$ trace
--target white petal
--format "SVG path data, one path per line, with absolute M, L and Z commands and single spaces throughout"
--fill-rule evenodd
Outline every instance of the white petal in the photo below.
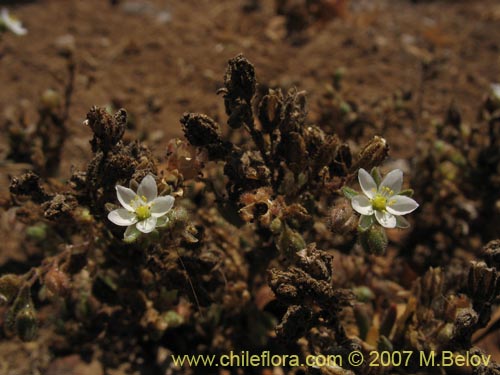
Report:
M 149 233 L 153 231 L 155 229 L 157 221 L 156 217 L 151 216 L 151 217 L 137 223 L 136 226 L 138 230 L 144 233 Z
M 383 194 L 383 188 L 386 187 L 391 191 L 393 195 L 398 194 L 401 190 L 403 179 L 403 172 L 399 169 L 395 169 L 386 175 L 382 181 L 379 188 L 379 192 Z
M 133 224 L 137 222 L 137 219 L 135 214 L 123 208 L 122 208 L 111 211 L 108 215 L 108 219 L 115 224 L 121 226 L 128 226 Z
M 376 183 L 373 178 L 367 171 L 362 168 L 360 168 L 358 172 L 358 180 L 361 188 L 364 194 L 370 198 L 374 197 L 377 191 L 377 187 Z
M 27 34 L 27 29 L 24 28 L 21 24 L 21 22 L 10 15 L 7 9 L 3 8 L 2 10 L 1 17 L 5 27 L 17 35 L 23 35 Z
M 369 199 L 363 195 L 357 195 L 352 198 L 351 203 L 354 210 L 359 213 L 363 215 L 368 215 L 366 216 L 372 215 L 374 211 L 372 207 L 372 205 Z
M 20 23 L 16 22 L 17 23 L 11 23 L 9 27 L 12 32 L 17 35 L 22 36 L 27 34 L 27 29 L 23 27 L 22 27 Z
M 134 211 L 134 206 L 133 208 L 132 203 L 136 197 L 137 196 L 135 192 L 134 192 L 130 189 L 120 185 L 116 185 L 117 195 L 117 197 L 121 205 L 125 208 L 130 211 Z
M 159 217 L 165 215 L 173 206 L 175 198 L 171 196 L 162 196 L 162 197 L 155 198 L 151 204 L 151 208 L 150 212 L 153 217 Z
M 127 228 L 124 233 L 124 240 L 127 242 L 133 242 L 139 237 L 140 233 L 141 232 L 137 230 L 136 225 L 132 225 L 128 227 Z
M 363 230 L 367 230 L 373 223 L 373 215 L 370 216 L 362 215 L 360 218 L 358 225 Z
M 410 227 L 410 224 L 406 219 L 401 216 L 396 216 L 396 227 L 398 228 L 405 229 Z
M 140 197 L 146 197 L 147 202 L 150 202 L 154 200 L 157 196 L 158 195 L 157 190 L 157 185 L 155 180 L 153 176 L 149 174 L 149 175 L 145 176 L 141 182 L 138 188 L 137 193 Z
M 396 195 L 388 199 L 386 208 L 389 213 L 400 216 L 400 215 L 404 215 L 413 212 L 419 206 L 416 201 L 409 197 L 400 195 Z
M 396 217 L 390 213 L 389 212 L 375 211 L 375 215 L 376 219 L 379 223 L 381 225 L 386 228 L 395 228 L 396 226 Z

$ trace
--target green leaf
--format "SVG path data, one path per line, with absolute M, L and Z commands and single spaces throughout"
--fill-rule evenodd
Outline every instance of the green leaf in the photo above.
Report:
M 353 189 L 352 189 L 348 187 L 343 187 L 342 190 L 342 194 L 343 192 L 344 196 L 350 200 L 355 196 L 359 195 L 359 193 Z
M 414 193 L 414 190 L 412 189 L 405 189 L 403 190 L 397 194 L 400 195 L 404 195 L 402 196 L 412 197 Z

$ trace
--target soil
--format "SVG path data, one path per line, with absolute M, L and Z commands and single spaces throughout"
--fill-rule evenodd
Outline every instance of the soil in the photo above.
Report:
M 428 123 L 423 119 L 441 119 L 452 102 L 460 111 L 464 123 L 473 123 L 490 84 L 500 81 L 500 0 L 460 1 L 359 0 L 351 2 L 340 16 L 314 21 L 298 35 L 286 37 L 285 17 L 276 13 L 274 1 L 263 0 L 255 11 L 244 7 L 248 2 L 229 0 L 182 0 L 116 1 L 93 0 L 79 1 L 45 0 L 41 1 L 0 1 L 5 6 L 20 19 L 29 32 L 25 37 L 7 33 L 0 35 L 0 109 L 4 117 L 15 108 L 27 108 L 27 123 L 34 122 L 40 96 L 48 87 L 62 92 L 67 78 L 65 51 L 73 48 L 76 65 L 75 84 L 67 123 L 69 132 L 64 147 L 59 179 L 63 181 L 71 175 L 71 166 L 83 167 L 90 158 L 90 130 L 82 124 L 89 109 L 94 105 L 124 107 L 136 121 L 125 137 L 143 139 L 158 156 L 165 154 L 166 139 L 183 136 L 179 120 L 184 111 L 205 113 L 216 119 L 224 119 L 223 101 L 215 93 L 223 84 L 223 73 L 228 60 L 241 52 L 255 65 L 259 84 L 266 87 L 297 88 L 308 92 L 311 122 L 320 121 L 321 97 L 340 69 L 345 71 L 342 89 L 343 96 L 361 105 L 369 105 L 400 92 L 411 93 L 411 106 L 417 114 L 417 121 Z M 36 368 L 48 368 L 46 375 L 77 374 L 86 375 L 103 373 L 99 363 L 87 363 L 74 356 L 53 359 L 45 352 L 43 342 L 51 336 L 50 329 L 42 329 L 37 342 L 28 344 L 13 340 L 0 342 L 0 373 L 11 375 L 38 374 Z M 413 128 L 389 127 L 384 135 L 391 147 L 391 159 L 406 158 L 415 151 L 416 135 Z M 16 163 L 7 159 L 8 147 L 5 130 L 1 128 L 0 147 L 0 194 L 6 196 L 10 177 L 29 169 L 29 165 Z M 29 248 L 21 253 L 8 239 L 0 251 L 0 271 L 5 264 L 29 260 Z M 500 361 L 498 336 L 483 342 L 496 361 Z M 11 228 L 12 218 L 3 217 L 2 234 Z M 425 79 L 423 66 L 431 66 L 432 74 Z M 118 369 L 108 373 L 118 375 L 123 373 Z

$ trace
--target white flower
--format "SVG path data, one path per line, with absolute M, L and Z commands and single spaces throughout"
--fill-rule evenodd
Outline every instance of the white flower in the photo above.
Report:
M 364 194 L 359 194 L 352 197 L 351 202 L 353 209 L 362 215 L 359 224 L 361 228 L 365 229 L 371 226 L 375 218 L 378 223 L 386 228 L 405 228 L 409 227 L 409 223 L 401 216 L 412 212 L 419 206 L 417 202 L 408 196 L 400 195 L 403 179 L 403 174 L 401 170 L 397 169 L 388 173 L 382 181 L 379 186 L 371 175 L 365 170 L 361 168 L 358 173 L 358 178 L 360 186 Z
M 3 25 L 4 27 L 12 32 L 17 35 L 26 35 L 28 31 L 27 30 L 27 29 L 23 27 L 20 21 L 16 18 L 9 14 L 9 12 L 6 8 L 2 8 L 0 16 L 0 25 Z
M 135 238 L 141 233 L 151 233 L 157 226 L 164 225 L 168 219 L 164 216 L 172 209 L 174 202 L 174 197 L 170 196 L 164 196 L 158 197 L 157 186 L 153 175 L 147 175 L 138 186 L 137 193 L 126 187 L 120 185 L 116 185 L 117 197 L 120 203 L 124 207 L 111 211 L 108 215 L 108 219 L 115 224 L 121 226 L 127 226 L 124 236 L 125 240 Z

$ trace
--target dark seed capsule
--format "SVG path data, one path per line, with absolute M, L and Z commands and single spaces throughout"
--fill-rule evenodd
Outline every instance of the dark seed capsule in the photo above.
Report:
M 330 229 L 333 233 L 342 234 L 347 234 L 355 231 L 357 227 L 358 223 L 358 217 L 355 215 L 350 202 L 344 198 L 337 201 L 330 211 L 328 219 L 328 225 Z
M 38 322 L 37 324 L 36 314 L 34 310 L 31 306 L 26 306 L 17 313 L 15 320 L 16 332 L 19 338 L 24 341 L 31 341 L 36 337 L 38 326 L 37 328 Z
M 490 302 L 498 295 L 500 282 L 500 277 L 496 269 L 489 267 L 483 262 L 478 262 L 472 261 L 469 269 L 468 280 L 468 291 L 470 296 L 477 302 Z
M 186 137 L 191 144 L 198 147 L 221 143 L 219 125 L 212 119 L 205 115 L 193 113 L 185 113 L 181 119 L 183 130 Z
M 67 294 L 70 286 L 70 282 L 67 274 L 63 272 L 57 268 L 53 268 L 47 272 L 44 279 L 44 283 L 48 290 L 55 295 L 63 296 Z
M 372 140 L 368 142 L 360 152 L 358 157 L 357 168 L 363 168 L 369 170 L 374 167 L 379 165 L 385 160 L 388 155 L 389 150 L 389 146 L 384 138 L 378 136 L 374 136 Z

